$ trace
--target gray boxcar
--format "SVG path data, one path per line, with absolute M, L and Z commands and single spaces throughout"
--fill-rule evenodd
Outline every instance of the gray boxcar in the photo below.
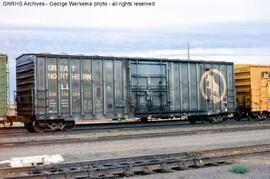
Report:
M 203 119 L 211 121 L 216 120 L 222 120 L 224 115 L 234 111 L 236 106 L 235 96 L 233 63 L 212 61 L 203 61 L 139 58 L 93 56 L 73 55 L 39 54 L 24 54 L 17 58 L 17 116 L 24 116 L 25 125 L 29 130 L 42 131 L 46 126 L 52 129 L 69 129 L 73 127 L 75 120 L 98 120 L 103 119 L 136 118 L 147 119 L 148 116 L 162 118 L 188 116 L 191 122 L 199 116 Z

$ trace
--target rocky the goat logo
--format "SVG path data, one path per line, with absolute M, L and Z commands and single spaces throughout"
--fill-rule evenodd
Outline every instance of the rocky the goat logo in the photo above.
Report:
M 207 71 L 203 73 L 203 74 L 200 81 L 200 90 L 204 99 L 205 99 L 210 102 L 217 103 L 219 102 L 225 97 L 226 93 L 227 86 L 226 85 L 226 81 L 224 77 L 220 71 L 216 69 L 211 69 Z M 221 88 L 217 79 L 215 76 L 219 76 L 223 84 L 223 87 L 222 92 L 220 88 Z

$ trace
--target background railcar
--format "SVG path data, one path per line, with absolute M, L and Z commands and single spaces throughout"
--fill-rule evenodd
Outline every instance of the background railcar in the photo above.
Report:
M 17 115 L 22 116 L 27 130 L 43 131 L 46 126 L 52 129 L 67 129 L 72 128 L 75 120 L 95 120 L 108 119 L 131 118 L 135 117 L 145 119 L 150 116 L 153 117 L 174 117 L 189 116 L 190 121 L 194 122 L 193 116 L 200 117 L 208 121 L 221 120 L 228 112 L 234 112 L 236 106 L 234 80 L 234 68 L 233 63 L 225 62 L 159 59 L 114 57 L 71 55 L 41 54 L 24 54 L 16 59 L 17 91 Z
M 8 107 L 8 59 L 7 55 L 5 55 L 0 53 L 0 123 L 1 123 L 5 124 L 6 120 L 7 113 Z
M 258 119 L 265 119 L 270 117 L 270 65 L 264 65 L 242 64 L 236 64 L 235 67 L 235 76 L 237 96 L 238 108 L 241 113 L 242 117 L 248 117 Z

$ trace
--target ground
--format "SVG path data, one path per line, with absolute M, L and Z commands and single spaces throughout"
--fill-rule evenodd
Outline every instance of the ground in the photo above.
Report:
M 63 144 L 42 146 L 37 146 L 2 148 L 0 150 L 0 161 L 7 160 L 12 157 L 18 157 L 51 154 L 60 154 L 64 157 L 65 161 L 93 160 L 113 158 L 160 154 L 182 152 L 197 151 L 209 149 L 214 149 L 228 147 L 233 147 L 250 145 L 270 143 L 270 129 L 266 129 L 264 130 L 258 130 L 235 132 L 201 134 L 189 136 L 177 136 L 144 138 L 123 140 L 107 141 L 80 143 Z M 84 135 L 94 135 L 90 133 Z
M 270 156 L 263 156 L 259 157 L 255 157 L 246 159 L 241 159 L 234 162 L 248 165 L 250 168 L 249 172 L 245 174 L 236 174 L 231 172 L 230 169 L 231 165 L 229 165 L 214 167 L 202 168 L 189 170 L 170 172 L 171 173 L 154 174 L 150 175 L 138 176 L 131 177 L 131 179 L 140 179 L 144 178 L 151 179 L 270 179 Z

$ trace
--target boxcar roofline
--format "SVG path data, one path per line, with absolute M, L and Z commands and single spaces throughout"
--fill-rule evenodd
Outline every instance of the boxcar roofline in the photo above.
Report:
M 159 58 L 137 57 L 133 57 L 115 56 L 108 56 L 90 55 L 75 55 L 63 54 L 37 53 L 25 53 L 16 58 L 16 60 L 24 56 L 32 55 L 38 57 L 48 57 L 67 58 L 72 58 L 87 59 L 92 58 L 90 59 L 99 58 L 103 58 L 104 60 L 109 59 L 107 60 L 116 59 L 122 59 L 133 60 L 152 61 L 161 61 L 176 62 L 180 62 L 197 63 L 204 63 L 227 64 L 233 64 L 233 62 L 220 61 L 216 61 L 198 60 L 191 60 L 181 59 L 177 59 L 171 58 L 173 59 L 165 58 Z
M 237 68 L 239 65 L 242 69 L 243 66 L 243 68 L 254 67 L 270 67 L 270 65 L 266 64 L 236 64 Z

